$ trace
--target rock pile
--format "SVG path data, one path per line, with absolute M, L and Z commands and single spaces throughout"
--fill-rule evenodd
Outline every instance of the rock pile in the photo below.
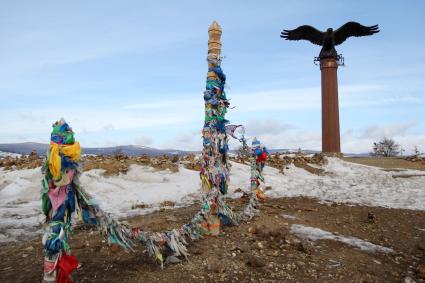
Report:
M 180 163 L 183 164 L 184 167 L 190 170 L 199 171 L 200 171 L 201 167 L 201 162 L 199 157 L 198 159 L 195 155 L 191 154 L 191 155 L 184 156 L 180 158 Z
M 413 155 L 411 156 L 405 157 L 404 159 L 408 161 L 415 162 L 423 162 L 421 163 L 425 164 L 425 157 L 417 156 L 418 155 Z
M 326 157 L 321 153 L 317 153 L 310 157 L 309 156 L 299 155 L 292 156 L 290 155 L 276 153 L 271 155 L 268 161 L 268 165 L 275 168 L 279 169 L 282 174 L 284 169 L 288 169 L 288 165 L 293 164 L 297 167 L 302 168 L 313 174 L 322 174 L 325 170 L 308 165 L 312 164 L 321 166 L 327 163 Z
M 83 171 L 95 169 L 101 169 L 105 170 L 104 175 L 109 176 L 127 173 L 131 164 L 135 164 L 149 166 L 159 170 L 169 170 L 172 172 L 178 172 L 180 164 L 189 170 L 200 171 L 201 167 L 201 161 L 199 157 L 192 154 L 184 156 L 175 155 L 170 157 L 166 155 L 153 157 L 145 155 L 139 156 L 128 156 L 122 153 L 118 153 L 114 155 L 92 155 L 82 156 Z M 269 166 L 279 169 L 283 174 L 285 169 L 288 169 L 288 165 L 293 164 L 298 167 L 304 169 L 313 174 L 322 174 L 324 170 L 310 165 L 316 165 L 321 166 L 327 163 L 326 157 L 322 154 L 316 154 L 312 156 L 307 156 L 299 154 L 292 155 L 276 153 L 271 155 L 267 162 Z M 0 167 L 4 167 L 6 170 L 15 169 L 30 169 L 39 167 L 43 165 L 45 157 L 38 156 L 34 150 L 30 155 L 23 155 L 20 157 L 14 157 L 8 156 L 0 159 Z M 407 157 L 406 160 L 417 162 L 421 161 L 425 162 L 425 158 L 419 157 Z M 244 160 L 237 156 L 231 158 L 233 161 L 241 163 L 248 164 L 248 159 Z
M 129 166 L 133 164 L 143 165 L 152 167 L 159 170 L 169 170 L 172 172 L 178 172 L 178 157 L 173 157 L 171 158 L 165 155 L 157 157 L 150 157 L 145 155 L 141 156 L 129 156 L 121 154 L 110 156 L 102 155 L 90 156 L 86 156 L 83 161 L 84 166 L 82 170 L 87 171 L 93 169 L 101 169 L 105 170 L 105 176 L 117 175 L 121 173 L 125 174 L 129 169 Z
M 128 164 L 128 157 L 123 155 L 124 156 L 108 156 L 98 155 L 96 156 L 86 156 L 83 160 L 83 171 L 86 171 L 94 169 L 101 169 L 105 170 L 104 175 L 106 176 L 117 175 L 122 172 L 123 174 L 127 172 L 129 167 Z
M 39 167 L 43 165 L 44 159 L 44 158 L 39 156 L 35 151 L 32 151 L 30 155 L 22 155 L 19 157 L 15 157 L 7 156 L 3 158 L 0 159 L 0 167 L 4 167 L 6 170 L 17 169 L 31 169 Z
M 160 157 L 153 157 L 150 159 L 150 163 L 149 166 L 161 170 L 169 170 L 172 172 L 178 172 L 178 155 L 176 159 L 175 155 L 174 157 L 170 159 L 170 157 L 166 155 L 164 155 Z
M 88 155 L 82 157 L 83 171 L 86 171 L 94 169 L 101 169 L 105 170 L 104 175 L 109 176 L 113 175 L 124 174 L 128 171 L 130 165 L 135 164 L 149 166 L 159 170 L 169 170 L 172 172 L 178 172 L 180 162 L 187 168 L 195 170 L 199 170 L 200 166 L 199 161 L 196 160 L 194 156 L 179 157 L 177 155 L 170 157 L 166 155 L 155 157 L 150 157 L 145 155 L 141 156 L 128 156 L 121 153 L 113 155 Z M 34 150 L 30 155 L 23 155 L 19 157 L 5 156 L 7 157 L 0 158 L 0 166 L 7 170 L 22 169 L 31 169 L 43 166 L 46 157 L 38 156 Z

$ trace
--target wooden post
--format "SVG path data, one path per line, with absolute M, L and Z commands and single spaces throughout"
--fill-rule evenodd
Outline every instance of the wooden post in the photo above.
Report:
M 215 20 L 210 26 L 208 30 L 209 39 L 208 40 L 208 54 L 207 58 L 208 66 L 206 89 L 204 93 L 205 109 L 205 118 L 204 127 L 202 132 L 203 140 L 203 144 L 201 170 L 200 175 L 203 189 L 206 195 L 210 194 L 214 194 L 214 201 L 210 208 L 208 215 L 204 215 L 204 221 L 200 224 L 203 229 L 203 234 L 206 235 L 218 236 L 220 232 L 220 220 L 218 216 L 219 195 L 227 192 L 229 176 L 227 161 L 227 151 L 222 151 L 224 145 L 227 145 L 227 134 L 222 132 L 219 125 L 225 126 L 218 118 L 224 119 L 226 108 L 224 102 L 225 96 L 223 92 L 225 81 L 220 65 L 221 61 L 221 37 L 222 31 L 220 26 Z
M 322 96 L 322 153 L 341 153 L 340 144 L 339 112 L 337 71 L 338 65 L 335 58 L 324 58 L 320 60 Z
M 220 60 L 221 50 L 222 45 L 221 41 L 221 37 L 222 31 L 221 26 L 215 21 L 213 21 L 208 30 L 209 37 L 208 44 L 208 58 L 219 60 Z M 216 75 L 212 72 L 208 72 L 207 77 L 209 79 L 216 79 Z M 208 64 L 208 68 L 214 67 L 214 64 L 209 61 Z

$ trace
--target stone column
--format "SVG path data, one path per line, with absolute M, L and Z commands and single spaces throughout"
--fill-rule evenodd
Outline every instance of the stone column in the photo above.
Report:
M 335 58 L 324 58 L 320 60 L 321 77 L 322 99 L 322 153 L 341 153 L 340 144 L 339 112 L 338 91 L 337 71 L 338 65 Z

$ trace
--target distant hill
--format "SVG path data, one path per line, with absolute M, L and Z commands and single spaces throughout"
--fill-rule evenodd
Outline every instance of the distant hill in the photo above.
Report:
M 34 150 L 40 155 L 44 155 L 47 151 L 49 145 L 40 143 L 27 142 L 25 143 L 18 143 L 4 144 L 0 144 L 0 151 L 21 154 L 29 154 Z
M 110 155 L 120 153 L 132 156 L 149 155 L 147 156 L 170 155 L 184 155 L 198 152 L 192 151 L 188 151 L 169 149 L 157 149 L 148 147 L 132 145 L 125 145 L 123 146 L 107 147 L 89 148 L 91 147 L 83 148 L 83 154 Z M 22 154 L 30 154 L 34 150 L 40 155 L 45 155 L 49 147 L 49 144 L 36 143 L 28 142 L 26 143 L 0 144 L 0 151 L 7 152 Z
M 132 156 L 148 155 L 148 156 L 171 155 L 178 155 L 197 154 L 201 151 L 190 151 L 171 149 L 158 149 L 149 147 L 134 145 L 122 145 L 124 146 L 104 147 L 91 147 L 83 148 L 83 154 L 112 155 L 120 152 L 127 155 Z M 50 145 L 39 143 L 27 142 L 25 143 L 20 143 L 0 144 L 0 151 L 21 154 L 30 154 L 34 150 L 40 155 L 45 155 Z M 294 153 L 298 150 L 284 149 L 268 149 L 270 153 L 281 152 L 279 153 L 288 152 Z M 370 155 L 367 153 L 362 153 L 356 154 L 348 153 L 344 153 L 344 155 L 354 157 L 363 157 Z M 302 150 L 303 153 L 310 154 L 318 153 L 321 151 L 307 150 Z M 232 153 L 236 153 L 236 150 L 231 150 Z
M 299 150 L 291 149 L 268 149 L 270 148 L 266 149 L 272 154 L 277 153 L 297 153 L 298 151 Z M 302 150 L 302 153 L 307 154 L 311 154 L 320 153 L 320 151 L 308 150 Z
M 194 151 L 189 151 L 170 149 L 159 149 L 142 146 L 132 145 L 125 145 L 123 146 L 108 147 L 92 148 L 83 148 L 84 154 L 110 155 L 120 153 L 131 156 L 135 156 L 146 155 L 150 156 L 167 155 L 186 155 L 192 153 L 199 153 Z

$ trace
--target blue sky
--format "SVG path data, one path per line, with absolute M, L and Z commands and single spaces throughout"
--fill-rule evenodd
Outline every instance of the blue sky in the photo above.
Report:
M 48 142 L 52 122 L 62 117 L 68 120 L 76 132 L 76 137 L 83 146 L 109 146 L 123 144 L 136 144 L 160 148 L 201 149 L 200 131 L 203 123 L 203 94 L 206 72 L 207 28 L 214 19 L 223 27 L 223 69 L 228 79 L 227 93 L 235 109 L 230 110 L 228 116 L 232 123 L 245 125 L 249 136 L 258 136 L 268 147 L 321 149 L 320 71 L 312 59 L 319 54 L 320 48 L 309 43 L 283 41 L 279 36 L 282 29 L 291 29 L 303 24 L 309 24 L 323 30 L 329 27 L 337 28 L 352 19 L 366 25 L 380 24 L 381 32 L 371 37 L 349 39 L 336 49 L 345 57 L 346 65 L 338 70 L 342 148 L 343 152 L 364 152 L 370 150 L 372 142 L 384 136 L 393 137 L 409 152 L 415 144 L 425 152 L 425 64 L 424 1 L 214 1 L 183 1 L 0 1 L 0 143 L 33 141 Z

